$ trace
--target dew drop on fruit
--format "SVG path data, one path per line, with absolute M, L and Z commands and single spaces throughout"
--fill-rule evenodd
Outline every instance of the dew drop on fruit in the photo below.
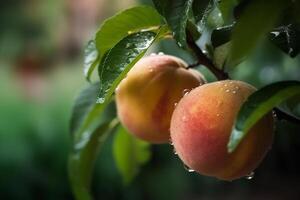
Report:
M 196 171 L 192 169 L 187 166 L 188 165 L 183 164 L 184 169 L 188 171 L 189 172 L 193 172 Z
M 178 103 L 174 103 L 174 107 L 176 107 Z
M 187 121 L 187 117 L 186 116 L 182 116 L 182 121 L 185 122 Z
M 174 147 L 173 149 L 173 153 L 176 155 L 178 155 L 178 154 L 175 149 Z
M 238 93 L 234 90 L 231 92 L 234 94 Z
M 151 53 L 150 56 L 154 56 L 158 54 L 155 53 Z
M 253 171 L 251 172 L 247 175 L 244 177 L 248 180 L 250 180 L 254 178 L 255 173 Z
M 116 94 L 119 90 L 119 86 L 117 86 L 115 90 Z
M 186 95 L 191 91 L 189 89 L 184 89 L 182 92 L 183 97 L 184 96 Z
M 224 92 L 228 92 L 227 93 L 231 91 L 228 89 Z
M 163 52 L 159 52 L 158 55 L 164 55 L 164 53 Z

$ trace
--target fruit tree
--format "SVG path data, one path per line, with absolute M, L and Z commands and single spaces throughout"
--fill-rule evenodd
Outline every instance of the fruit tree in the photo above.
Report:
M 232 180 L 251 175 L 261 162 L 272 145 L 276 120 L 283 119 L 299 123 L 299 118 L 292 112 L 280 105 L 293 98 L 294 105 L 299 104 L 300 82 L 296 79 L 281 80 L 256 88 L 244 80 L 235 80 L 234 73 L 259 45 L 266 41 L 294 59 L 300 50 L 300 2 L 292 0 L 219 0 L 153 0 L 153 6 L 137 6 L 120 12 L 104 21 L 95 35 L 86 46 L 84 62 L 84 74 L 90 85 L 79 94 L 74 104 L 71 122 L 72 146 L 69 158 L 69 175 L 74 195 L 78 200 L 92 200 L 90 189 L 94 162 L 101 145 L 110 134 L 115 134 L 113 147 L 116 163 L 126 183 L 130 182 L 138 172 L 139 166 L 149 161 L 151 144 L 165 143 L 173 145 L 174 151 L 190 171 L 224 180 Z M 192 57 L 192 61 L 185 61 L 181 58 L 156 52 L 155 48 L 164 40 L 174 40 L 177 46 L 175 51 L 183 51 Z M 128 166 L 123 152 L 132 152 L 135 166 Z M 98 71 L 98 80 L 92 80 L 91 75 Z M 202 73 L 201 69 L 206 69 L 210 74 L 210 79 L 206 73 Z

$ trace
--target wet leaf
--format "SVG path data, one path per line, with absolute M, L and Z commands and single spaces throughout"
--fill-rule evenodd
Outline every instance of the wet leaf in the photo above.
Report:
M 299 54 L 300 48 L 300 25 L 293 24 L 289 24 L 289 25 L 279 27 L 270 32 L 269 37 L 272 42 L 283 51 L 292 57 L 294 57 Z
M 252 51 L 267 33 L 272 30 L 273 27 L 279 18 L 283 11 L 285 7 L 285 0 L 264 1 L 258 0 L 252 0 L 242 13 L 235 26 L 232 36 L 232 46 L 230 58 L 228 64 L 230 68 L 238 64 L 248 55 L 252 52 Z
M 278 105 L 284 101 L 300 93 L 300 81 L 285 81 L 283 82 L 278 82 L 264 87 L 250 95 L 248 99 L 242 106 L 237 117 L 231 133 L 230 139 L 228 145 L 228 152 L 233 152 L 241 141 L 245 137 L 252 126 L 266 114 L 271 111 L 274 107 Z
M 128 72 L 139 59 L 145 54 L 147 50 L 152 44 L 156 39 L 160 39 L 162 37 L 167 33 L 168 29 L 167 27 L 163 26 L 158 33 L 156 33 L 149 31 L 134 33 L 128 36 L 123 39 L 107 53 L 107 55 L 102 65 L 99 66 L 100 89 L 100 95 L 99 93 L 98 103 L 104 103 L 107 98 L 108 100 L 113 93 L 115 89 L 121 80 L 125 77 Z
M 90 81 L 90 78 L 93 71 L 98 64 L 99 64 L 100 60 L 100 56 L 96 47 L 95 41 L 93 40 L 90 40 L 85 48 L 84 53 L 84 74 L 88 81 Z
M 90 80 L 90 77 L 94 69 L 98 66 L 104 55 L 107 51 L 118 43 L 122 39 L 128 35 L 142 30 L 149 29 L 158 29 L 162 21 L 161 17 L 156 10 L 149 6 L 138 6 L 123 11 L 111 17 L 104 21 L 99 30 L 97 31 L 95 39 L 90 41 L 87 46 L 85 50 L 84 67 L 84 73 L 87 79 Z
M 114 128 L 119 122 L 115 119 L 116 115 L 116 111 L 114 103 L 100 104 L 95 104 L 95 99 L 91 98 L 94 99 L 86 102 L 94 102 L 92 103 L 83 103 L 82 111 L 74 113 L 85 113 L 83 119 L 76 121 L 80 123 L 73 134 L 73 140 L 72 147 L 71 151 L 69 155 L 69 166 L 68 164 L 69 177 L 74 194 L 76 199 L 91 200 L 90 189 L 91 180 L 93 169 L 94 163 L 97 157 L 98 152 L 101 145 L 105 140 L 109 133 L 113 131 Z M 83 94 L 93 90 L 94 86 L 90 90 L 86 90 Z M 85 95 L 80 95 L 83 99 L 84 97 L 89 98 Z M 77 104 L 76 109 L 79 109 L 80 104 Z M 86 112 L 84 108 L 88 108 Z
M 166 20 L 168 25 L 170 26 L 176 40 L 179 46 L 184 47 L 188 46 L 187 45 L 186 40 L 186 31 L 187 23 L 192 7 L 193 0 L 153 0 L 153 2 L 158 11 L 164 16 Z

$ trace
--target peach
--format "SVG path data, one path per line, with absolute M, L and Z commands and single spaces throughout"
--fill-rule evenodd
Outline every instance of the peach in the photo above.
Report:
M 131 133 L 139 138 L 152 143 L 166 143 L 170 141 L 170 133 L 169 129 L 171 116 L 175 107 L 174 105 L 181 99 L 185 91 L 188 91 L 204 83 L 204 79 L 199 72 L 192 70 L 186 68 L 187 64 L 182 60 L 173 56 L 165 55 L 152 55 L 143 58 L 137 62 L 127 75 L 127 77 L 122 80 L 116 90 L 116 101 L 118 116 L 123 125 Z
M 253 126 L 234 152 L 229 154 L 227 151 L 227 146 L 234 122 L 240 108 L 250 94 L 256 90 L 252 85 L 239 81 L 225 80 L 206 84 L 196 88 L 181 99 L 173 113 L 170 126 L 171 136 L 171 140 L 178 155 L 185 165 L 203 175 L 212 176 L 224 180 L 233 180 L 250 174 L 259 164 L 271 146 L 273 137 L 273 118 L 271 113 L 266 115 Z

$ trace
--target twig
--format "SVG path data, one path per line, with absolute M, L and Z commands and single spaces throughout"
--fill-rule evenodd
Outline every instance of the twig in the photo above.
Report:
M 224 71 L 216 67 L 213 63 L 202 51 L 195 42 L 190 32 L 188 30 L 187 33 L 187 42 L 190 48 L 192 49 L 196 56 L 198 60 L 197 65 L 193 65 L 189 66 L 190 68 L 194 66 L 196 66 L 200 64 L 205 66 L 216 76 L 218 80 L 224 80 L 229 79 L 229 78 L 228 74 Z

